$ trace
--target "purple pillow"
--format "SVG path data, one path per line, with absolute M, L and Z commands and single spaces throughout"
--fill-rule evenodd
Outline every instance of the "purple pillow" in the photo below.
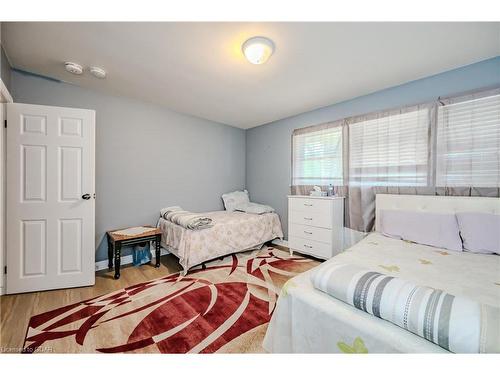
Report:
M 385 235 L 391 237 L 446 249 L 457 251 L 462 251 L 462 242 L 460 237 L 456 214 L 441 214 L 424 212 L 389 210 L 380 210 L 381 220 L 380 219 L 381 226 L 380 231 Z
M 474 253 L 493 254 L 500 254 L 500 215 L 491 214 L 489 213 L 467 212 L 459 212 L 455 215 L 457 216 L 460 233 L 463 241 L 465 251 L 469 251 Z

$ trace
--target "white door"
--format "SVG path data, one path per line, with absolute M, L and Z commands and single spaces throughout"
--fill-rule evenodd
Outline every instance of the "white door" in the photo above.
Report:
M 0 97 L 0 217 L 2 218 L 0 221 L 0 289 L 0 295 L 5 294 L 5 277 L 4 273 L 5 259 L 5 250 L 4 252 L 5 244 L 5 222 L 3 218 L 5 217 L 5 155 L 5 144 L 6 146 L 5 137 L 5 130 L 3 125 L 6 118 L 5 104 L 2 102 Z
M 95 283 L 94 213 L 95 209 L 95 112 L 90 110 L 43 106 L 16 103 L 7 105 L 7 228 L 6 232 L 7 248 L 7 293 L 16 293 L 91 285 Z

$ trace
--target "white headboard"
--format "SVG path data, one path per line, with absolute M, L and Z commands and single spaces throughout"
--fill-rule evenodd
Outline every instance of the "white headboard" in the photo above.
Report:
M 470 212 L 479 212 L 500 214 L 500 198 L 482 197 L 437 196 L 410 195 L 376 194 L 376 223 L 375 229 L 380 228 L 380 210 L 395 210 L 439 213 Z

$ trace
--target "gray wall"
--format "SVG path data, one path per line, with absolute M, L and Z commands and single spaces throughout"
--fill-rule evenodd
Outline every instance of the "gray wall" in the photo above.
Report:
M 240 129 L 181 114 L 153 105 L 129 99 L 105 95 L 74 86 L 12 71 L 12 94 L 16 102 L 92 109 L 96 110 L 96 239 L 97 249 L 96 260 L 107 259 L 107 245 L 103 238 L 106 230 L 133 225 L 156 224 L 160 208 L 175 204 L 194 211 L 207 211 L 224 209 L 220 196 L 225 192 L 245 188 L 245 131 Z
M 286 196 L 289 192 L 291 167 L 291 134 L 294 129 L 385 109 L 431 101 L 439 97 L 490 86 L 500 85 L 500 56 L 488 60 L 433 76 L 422 79 L 312 111 L 247 130 L 246 137 L 246 186 L 250 193 L 252 200 L 273 206 L 280 215 L 285 232 L 287 234 L 287 200 Z
M 250 192 L 252 201 L 268 204 L 276 208 L 281 217 L 284 229 L 287 234 L 287 196 L 290 182 L 291 134 L 294 129 L 379 110 L 434 100 L 438 97 L 500 84 L 500 56 L 486 61 L 412 82 L 244 131 L 239 129 L 176 113 L 154 105 L 133 100 L 105 95 L 71 85 L 13 72 L 11 76 L 11 93 L 17 102 L 96 109 L 96 226 L 97 260 L 106 259 L 106 244 L 103 240 L 105 230 L 131 225 L 154 224 L 160 207 L 177 204 L 196 212 L 223 209 L 220 195 L 225 192 L 246 187 Z

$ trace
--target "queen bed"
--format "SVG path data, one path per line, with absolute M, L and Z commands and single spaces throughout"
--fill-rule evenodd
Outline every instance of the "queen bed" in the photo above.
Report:
M 391 352 L 418 353 L 449 352 L 442 347 L 393 323 L 359 309 L 318 289 L 313 284 L 314 274 L 318 269 L 313 269 L 292 279 L 284 286 L 262 345 L 269 352 L 329 353 L 334 352 Z M 424 245 L 388 237 L 376 231 L 346 251 L 319 266 L 326 267 L 348 264 L 406 280 L 417 285 L 428 286 L 457 296 L 461 296 L 496 309 L 500 308 L 500 255 L 479 254 Z M 376 228 L 380 228 L 380 211 L 385 209 L 437 213 L 454 213 L 460 211 L 468 211 L 500 214 L 500 200 L 495 198 L 377 195 L 376 206 Z M 481 330 L 492 329 L 489 335 L 498 337 L 500 333 L 499 316 L 495 315 L 496 323 L 488 327 L 481 326 Z M 458 334 L 467 334 L 467 323 L 455 328 Z M 460 348 L 449 348 L 450 351 L 461 352 Z
M 159 219 L 158 227 L 162 230 L 161 246 L 178 257 L 184 274 L 191 268 L 209 260 L 230 254 L 260 248 L 264 244 L 274 239 L 284 237 L 279 216 L 275 213 L 252 214 L 238 211 L 215 211 L 202 214 L 207 217 L 214 223 L 212 227 L 200 230 L 190 230 L 163 218 Z

